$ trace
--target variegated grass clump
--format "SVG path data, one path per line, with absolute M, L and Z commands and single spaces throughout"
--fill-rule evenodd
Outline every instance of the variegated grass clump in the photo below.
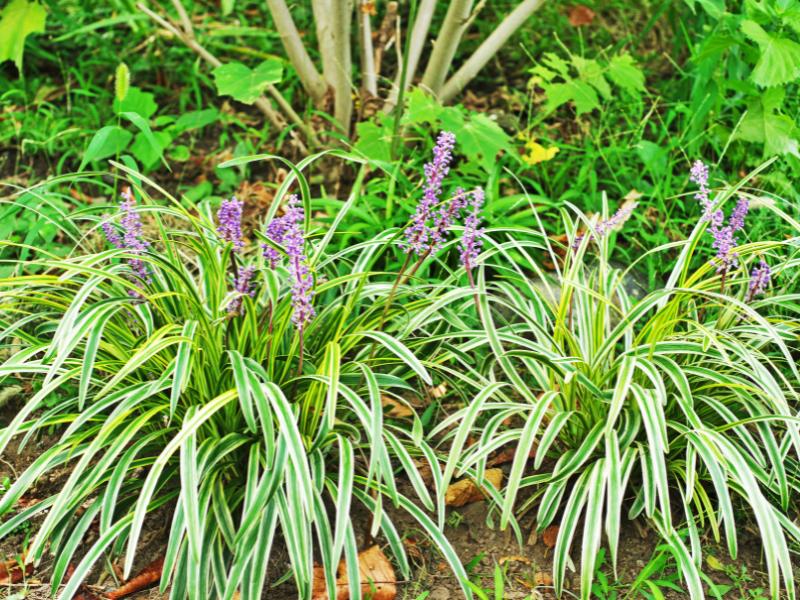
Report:
M 627 281 L 642 257 L 623 271 L 610 265 L 610 236 L 594 236 L 596 244 L 587 243 L 588 235 L 571 250 L 558 246 L 541 230 L 538 235 L 488 230 L 476 278 L 483 329 L 462 334 L 461 353 L 489 347 L 482 378 L 485 393 L 438 425 L 431 438 L 445 434 L 441 447 L 449 453 L 444 472 L 445 485 L 452 476 L 468 471 L 480 479 L 491 453 L 509 443 L 517 445 L 507 484 L 497 499 L 500 527 L 516 526 L 515 517 L 535 510 L 537 528 L 559 525 L 552 566 L 556 593 L 564 591 L 565 569 L 578 565 L 582 599 L 591 598 L 596 558 L 601 545 L 607 546 L 615 572 L 624 520 L 644 518 L 673 553 L 691 599 L 703 598 L 704 533 L 724 542 L 733 558 L 748 513 L 760 533 L 772 596 L 796 597 L 790 545 L 800 543 L 800 529 L 791 515 L 800 493 L 800 401 L 800 375 L 795 361 L 800 324 L 796 290 L 797 240 L 746 243 L 737 247 L 740 265 L 720 275 L 704 254 L 694 261 L 706 223 L 702 221 L 688 240 L 646 253 L 680 252 L 668 283 L 637 299 L 627 291 Z M 768 253 L 781 262 L 772 289 L 756 298 L 750 272 Z M 539 268 L 543 256 L 557 266 L 553 274 Z M 715 199 L 720 205 L 737 192 L 728 188 Z M 720 278 L 727 277 L 726 293 L 720 293 Z M 565 216 L 567 232 L 578 228 Z M 467 436 L 479 440 L 467 448 Z
M 424 388 L 447 357 L 429 338 L 443 322 L 411 328 L 405 325 L 424 309 L 446 310 L 451 286 L 395 285 L 390 274 L 370 270 L 377 257 L 400 239 L 398 230 L 337 252 L 332 249 L 337 227 L 359 195 L 358 183 L 329 228 L 312 224 L 307 183 L 295 168 L 262 221 L 269 224 L 293 185 L 301 194 L 303 223 L 293 241 L 292 260 L 302 260 L 304 271 L 313 280 L 315 313 L 298 326 L 291 270 L 279 264 L 287 249 L 266 235 L 241 229 L 241 206 L 230 199 L 219 210 L 207 203 L 187 208 L 133 171 L 121 218 L 84 211 L 74 217 L 101 239 L 101 225 L 115 246 L 91 252 L 85 238 L 65 260 L 34 249 L 34 258 L 19 266 L 20 276 L 0 280 L 0 343 L 21 346 L 0 368 L 0 376 L 33 380 L 36 389 L 10 424 L 0 432 L 0 452 L 16 439 L 21 447 L 42 431 L 55 431 L 59 437 L 13 484 L 0 500 L 0 514 L 6 515 L 40 478 L 66 466 L 71 472 L 55 494 L 11 516 L 0 527 L 0 539 L 24 522 L 41 519 L 27 555 L 31 561 L 53 560 L 52 590 L 60 588 L 71 562 L 77 565 L 60 597 L 70 599 L 93 566 L 106 555 L 124 557 L 125 576 L 130 575 L 146 517 L 160 506 L 174 507 L 161 585 L 174 598 L 259 598 L 276 538 L 285 545 L 300 598 L 310 598 L 315 560 L 323 565 L 330 597 L 336 597 L 335 576 L 340 559 L 345 558 L 351 582 L 359 579 L 353 508 L 361 503 L 373 517 L 371 533 L 383 535 L 404 577 L 410 572 L 400 535 L 382 506 L 388 501 L 413 516 L 467 587 L 467 573 L 426 509 L 444 513 L 436 480 L 431 493 L 419 475 L 418 460 L 435 467 L 437 460 L 415 412 L 405 423 L 384 416 L 382 395 L 399 400 Z M 398 471 L 410 480 L 413 499 L 398 491 Z M 135 247 L 121 243 L 121 234 L 138 239 Z M 86 535 L 94 521 L 100 527 L 96 537 Z M 454 297 L 468 304 L 468 294 Z M 271 582 L 285 575 L 271 572 Z M 259 241 L 274 251 L 266 254 Z

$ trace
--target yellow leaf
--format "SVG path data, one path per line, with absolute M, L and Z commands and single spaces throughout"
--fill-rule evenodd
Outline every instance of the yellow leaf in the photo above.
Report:
M 546 148 L 532 139 L 527 142 L 525 147 L 528 149 L 528 153 L 522 156 L 524 162 L 530 165 L 534 165 L 543 162 L 551 160 L 559 151 L 559 147 L 554 147 Z

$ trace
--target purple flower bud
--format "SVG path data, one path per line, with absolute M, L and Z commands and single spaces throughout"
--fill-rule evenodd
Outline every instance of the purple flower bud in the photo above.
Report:
M 622 205 L 609 219 L 599 221 L 595 227 L 595 232 L 589 235 L 590 241 L 595 239 L 595 233 L 597 239 L 602 238 L 615 228 L 620 226 L 628 220 L 638 204 L 637 202 L 631 202 Z M 574 251 L 577 251 L 584 238 L 584 234 L 577 234 L 571 246 Z
M 748 301 L 752 300 L 755 296 L 765 293 L 771 281 L 771 270 L 768 264 L 762 258 L 757 266 L 752 269 L 748 293 L 747 297 Z
M 233 244 L 235 253 L 243 250 L 244 244 L 241 226 L 243 207 L 244 203 L 233 197 L 229 200 L 223 200 L 217 214 L 219 224 L 217 231 L 222 240 Z
M 293 282 L 291 287 L 293 311 L 292 320 L 301 332 L 315 314 L 312 304 L 313 294 L 313 278 L 306 263 L 307 258 L 304 251 L 305 241 L 303 228 L 304 216 L 304 211 L 297 195 L 292 195 L 288 202 L 288 210 L 284 216 L 285 228 L 282 241 L 286 248 L 289 264 L 289 271 Z
M 452 156 L 451 152 L 455 144 L 455 135 L 449 132 L 441 132 L 433 151 L 434 156 L 433 161 L 424 165 L 424 171 L 426 183 L 422 198 L 418 204 L 412 223 L 405 231 L 405 241 L 404 246 L 407 253 L 414 252 L 418 255 L 422 255 L 433 250 L 438 240 L 431 239 L 434 232 L 429 223 L 434 217 L 434 210 L 439 201 L 443 181 L 449 171 Z
M 481 221 L 481 210 L 484 200 L 484 191 L 480 188 L 476 188 L 471 195 L 471 199 L 469 203 L 471 210 L 465 220 L 464 225 L 464 230 L 461 242 L 461 263 L 469 273 L 476 261 L 483 244 L 482 237 L 485 231 L 480 227 Z

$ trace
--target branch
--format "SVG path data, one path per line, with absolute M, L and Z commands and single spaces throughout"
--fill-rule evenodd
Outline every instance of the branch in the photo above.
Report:
M 148 8 L 140 1 L 136 7 L 162 27 L 171 33 L 213 67 L 221 66 L 222 62 L 204 47 L 196 41 L 191 32 L 184 32 L 170 22 Z M 312 145 L 319 145 L 315 134 L 302 120 L 273 85 L 269 85 L 267 89 L 273 97 L 279 98 L 278 103 L 291 119 L 303 132 Z M 266 117 L 274 127 L 281 130 L 286 127 L 286 123 L 282 116 L 276 112 L 267 98 L 261 96 L 253 103 Z M 307 149 L 301 140 L 294 138 L 294 144 L 304 153 L 308 153 Z
M 350 123 L 352 112 L 350 35 L 353 6 L 351 0 L 334 0 L 332 8 L 332 32 L 335 55 L 335 62 L 333 73 L 335 79 L 334 88 L 334 117 L 340 124 L 345 134 L 349 136 Z
M 284 0 L 267 0 L 269 8 L 284 47 L 291 63 L 295 69 L 304 88 L 315 103 L 319 103 L 326 91 L 326 84 L 314 65 L 307 51 L 287 6 Z
M 416 15 L 408 43 L 408 55 L 404 65 L 399 68 L 389 97 L 384 106 L 384 111 L 388 112 L 397 104 L 401 89 L 404 93 L 414 79 L 421 54 L 426 43 L 430 24 L 435 12 L 436 0 L 421 0 Z
M 377 76 L 372 38 L 370 15 L 367 9 L 369 0 L 359 0 L 358 8 L 360 40 L 362 83 L 365 90 L 373 96 L 377 96 Z
M 422 84 L 435 94 L 438 95 L 443 85 L 459 43 L 468 22 L 472 5 L 472 0 L 451 0 L 442 28 L 437 38 L 429 61 L 423 77 Z
M 439 97 L 442 103 L 450 102 L 477 74 L 530 16 L 544 4 L 545 0 L 525 0 L 509 14 L 472 55 L 445 84 L 439 93 Z

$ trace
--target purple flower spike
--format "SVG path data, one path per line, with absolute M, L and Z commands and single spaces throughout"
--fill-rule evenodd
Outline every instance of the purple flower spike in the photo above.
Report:
M 594 234 L 589 234 L 590 241 L 595 239 L 595 233 L 597 239 L 602 238 L 615 228 L 620 226 L 628 220 L 638 205 L 637 201 L 624 204 L 609 218 L 601 221 L 596 224 Z M 584 238 L 584 234 L 577 234 L 572 244 L 572 250 L 577 251 Z
M 287 220 L 283 217 L 272 219 L 267 228 L 266 234 L 269 239 L 278 244 L 283 244 L 287 228 Z M 264 258 L 268 260 L 270 268 L 274 269 L 277 265 L 281 257 L 280 253 L 274 248 L 268 244 L 264 243 L 261 245 Z
M 449 132 L 441 132 L 433 151 L 434 157 L 432 162 L 425 164 L 424 169 L 426 183 L 423 196 L 418 205 L 411 224 L 405 231 L 406 240 L 404 245 L 406 253 L 414 252 L 418 255 L 422 255 L 433 250 L 437 240 L 430 240 L 434 232 L 428 222 L 434 218 L 434 208 L 438 204 L 443 181 L 449 171 L 452 153 L 455 143 L 455 135 Z
M 307 258 L 304 252 L 305 241 L 303 228 L 304 212 L 297 195 L 292 195 L 288 202 L 288 209 L 283 218 L 285 225 L 283 240 L 289 260 L 289 269 L 292 280 L 292 299 L 293 311 L 292 320 L 301 332 L 315 314 L 312 304 L 313 294 L 313 278 L 306 263 Z
M 484 231 L 481 227 L 481 211 L 484 200 L 484 191 L 480 188 L 476 188 L 471 195 L 471 199 L 469 203 L 471 210 L 465 220 L 464 225 L 464 230 L 461 242 L 461 263 L 470 274 L 473 266 L 474 266 L 483 244 L 482 238 Z
M 230 315 L 234 315 L 239 314 L 242 304 L 242 299 L 245 294 L 254 298 L 255 292 L 252 286 L 252 278 L 255 272 L 255 268 L 251 266 L 241 269 L 235 282 L 235 291 L 238 295 L 231 300 L 227 310 Z
M 244 244 L 241 226 L 243 207 L 244 203 L 233 197 L 229 200 L 223 200 L 217 214 L 219 224 L 217 231 L 222 240 L 233 244 L 235 253 L 243 250 Z
M 695 196 L 705 211 L 700 221 L 709 221 L 708 229 L 713 238 L 712 246 L 717 252 L 714 262 L 718 273 L 725 275 L 731 268 L 738 266 L 738 254 L 734 251 L 737 244 L 736 233 L 744 227 L 746 217 L 749 207 L 749 203 L 746 198 L 740 197 L 728 220 L 728 224 L 724 225 L 725 215 L 721 209 L 713 210 L 713 204 L 710 198 L 710 191 L 708 187 L 708 167 L 701 161 L 696 161 L 690 170 L 690 181 L 698 185 L 699 189 Z
M 768 264 L 762 258 L 757 266 L 752 269 L 747 299 L 750 301 L 756 296 L 765 293 L 771 281 L 771 270 Z
M 102 228 L 108 241 L 117 248 L 123 249 L 131 254 L 138 255 L 142 254 L 150 245 L 143 237 L 143 228 L 141 218 L 136 209 L 135 200 L 129 188 L 125 188 L 121 193 L 123 200 L 120 204 L 121 217 L 120 222 L 123 232 L 121 237 L 112 224 L 108 222 L 103 223 Z M 146 263 L 137 257 L 127 259 L 128 263 L 137 277 L 136 284 L 139 285 L 139 281 L 147 282 L 151 281 L 150 273 Z

